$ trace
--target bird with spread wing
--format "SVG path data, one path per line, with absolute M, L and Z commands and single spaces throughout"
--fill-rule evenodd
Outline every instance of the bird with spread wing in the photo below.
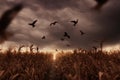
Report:
M 55 25 L 59 22 L 57 21 L 53 21 L 55 22 L 50 23 L 50 26 Z
M 69 21 L 74 24 L 72 25 L 75 26 L 76 26 L 78 22 L 78 18 L 77 20 Z
M 33 28 L 37 25 L 35 25 L 38 20 L 35 20 L 31 23 L 28 24 L 31 25 Z
M 66 32 L 64 32 L 64 37 L 66 37 L 66 38 L 70 39 L 70 35 Z

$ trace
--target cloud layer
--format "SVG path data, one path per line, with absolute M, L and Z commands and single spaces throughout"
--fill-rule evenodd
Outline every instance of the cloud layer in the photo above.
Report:
M 42 48 L 48 47 L 52 48 L 56 48 L 67 49 L 66 45 L 69 44 L 72 46 L 68 48 L 78 48 L 82 47 L 85 48 L 89 48 L 93 46 L 98 44 L 93 41 L 96 40 L 100 40 L 105 39 L 106 41 L 106 45 L 110 45 L 119 44 L 120 36 L 120 25 L 119 20 L 120 22 L 120 15 L 119 17 L 120 11 L 120 6 L 119 8 L 120 3 L 116 0 L 111 0 L 104 6 L 100 12 L 95 11 L 91 9 L 96 3 L 92 0 L 45 0 L 26 0 L 24 3 L 25 7 L 20 13 L 13 21 L 8 29 L 8 31 L 15 33 L 14 36 L 9 39 L 10 42 L 14 42 L 18 44 L 27 43 L 31 44 L 32 43 L 38 45 Z M 0 11 L 3 12 L 14 4 L 20 2 L 22 2 L 22 0 L 17 1 L 13 0 L 7 0 L 5 1 L 0 1 L 0 3 L 3 5 L 0 5 Z M 65 31 L 69 33 L 71 37 L 71 39 L 68 39 L 63 42 L 59 39 L 62 38 Z M 35 19 L 38 19 L 38 23 L 37 23 L 35 28 L 33 28 L 27 24 Z M 79 22 L 76 27 L 72 26 L 73 25 L 69 22 L 72 20 L 77 20 L 75 19 L 79 19 Z M 49 24 L 54 21 L 58 20 L 59 24 L 50 27 Z M 86 34 L 83 36 L 81 36 L 79 30 L 83 30 Z M 46 40 L 42 40 L 41 37 L 45 35 L 46 36 Z M 0 15 L 2 14 L 1 12 Z

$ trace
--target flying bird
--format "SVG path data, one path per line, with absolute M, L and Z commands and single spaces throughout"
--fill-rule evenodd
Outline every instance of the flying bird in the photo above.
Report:
M 84 35 L 85 34 L 81 29 L 80 31 L 81 35 Z
M 96 10 L 100 10 L 103 6 L 104 5 L 109 1 L 107 0 L 94 0 L 98 3 L 97 4 L 94 8 Z
M 0 19 L 0 39 L 1 37 L 0 43 L 1 43 L 8 39 L 8 37 L 12 36 L 12 34 L 6 32 L 7 29 L 12 21 L 22 9 L 23 8 L 23 4 L 19 3 L 21 4 L 18 4 L 8 10 L 3 13 Z
M 55 49 L 56 52 L 58 52 L 58 49 Z
M 50 26 L 55 25 L 59 22 L 55 21 L 51 23 L 50 22 Z
M 65 46 L 69 47 L 72 45 L 68 44 Z
M 31 23 L 28 24 L 31 25 L 33 28 L 37 25 L 35 25 L 38 20 L 35 20 Z
M 76 26 L 78 22 L 78 18 L 77 20 L 69 21 L 74 24 L 72 25 L 75 26 Z
M 70 35 L 66 32 L 64 32 L 64 37 L 68 37 L 66 38 L 70 39 Z
M 66 39 L 62 38 L 59 40 L 63 41 Z
M 47 37 L 43 36 L 42 39 L 45 39 Z

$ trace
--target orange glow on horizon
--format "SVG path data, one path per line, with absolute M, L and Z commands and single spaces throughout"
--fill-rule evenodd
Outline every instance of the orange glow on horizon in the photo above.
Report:
M 59 53 L 63 51 L 65 53 L 73 53 L 73 50 L 75 49 L 71 49 L 67 50 L 69 49 L 66 50 L 53 48 L 48 47 L 44 48 L 39 48 L 38 52 L 35 45 L 34 48 L 32 51 L 34 53 L 38 53 L 36 52 L 42 53 L 46 53 L 44 54 L 51 53 L 52 53 L 54 58 L 53 58 L 55 61 L 57 53 Z M 16 51 L 17 53 L 19 49 L 19 46 L 15 46 L 9 47 L 11 46 L 6 46 L 0 45 L 0 52 L 4 52 L 3 53 L 11 49 L 12 52 Z M 116 44 L 118 45 L 105 46 L 103 49 L 103 51 L 111 52 L 114 51 L 119 51 L 120 49 L 120 44 Z M 20 49 L 21 54 L 22 53 L 25 53 L 26 52 L 30 53 L 30 48 L 27 46 L 23 47 Z
M 120 50 L 120 45 L 118 44 L 119 45 L 109 46 L 105 47 L 104 50 L 105 51 L 109 51 L 107 52 L 114 51 Z

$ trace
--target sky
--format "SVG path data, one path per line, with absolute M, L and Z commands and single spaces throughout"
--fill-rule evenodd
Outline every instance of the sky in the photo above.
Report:
M 18 14 L 9 26 L 7 30 L 8 31 L 14 33 L 14 35 L 9 38 L 9 39 L 0 45 L 5 46 L 10 46 L 23 45 L 21 44 L 28 45 L 33 44 L 38 46 L 42 49 L 46 48 L 49 49 L 65 49 L 84 48 L 90 48 L 93 46 L 99 46 L 99 41 L 104 40 L 104 46 L 109 47 L 120 45 L 120 5 L 120 1 L 116 0 L 110 0 L 104 5 L 100 11 L 96 11 L 92 9 L 96 4 L 95 0 L 0 0 L 0 16 L 7 10 L 12 7 L 16 4 L 19 3 L 23 3 L 24 7 L 22 11 Z M 64 33 L 65 32 L 66 32 L 70 35 L 71 39 L 67 39 L 64 41 L 59 40 L 63 37 Z M 27 24 L 37 19 L 38 21 L 35 28 L 33 28 L 29 25 Z M 72 20 L 76 20 L 77 19 L 79 20 L 78 24 L 74 27 L 70 21 Z M 58 21 L 59 23 L 54 26 L 49 26 L 51 22 L 55 22 L 53 21 Z M 81 36 L 79 30 L 81 30 L 86 33 L 84 34 L 86 35 Z M 42 36 L 46 36 L 46 39 L 44 40 L 41 39 Z M 65 46 L 68 44 L 72 46 L 69 47 Z

